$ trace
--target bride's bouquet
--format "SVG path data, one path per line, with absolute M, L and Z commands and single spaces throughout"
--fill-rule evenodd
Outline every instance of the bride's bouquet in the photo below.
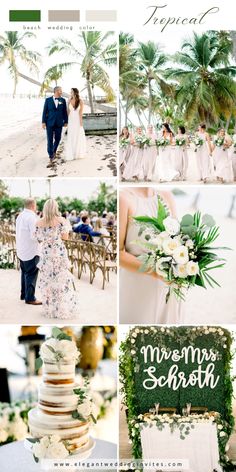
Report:
M 162 277 L 169 284 L 169 288 L 166 299 L 168 301 L 170 294 L 174 293 L 177 299 L 185 300 L 185 291 L 196 285 L 204 288 L 208 285 L 212 287 L 221 285 L 209 274 L 213 270 L 225 266 L 225 259 L 220 258 L 216 253 L 216 251 L 229 248 L 217 247 L 213 247 L 212 245 L 219 235 L 219 229 L 211 215 L 202 215 L 199 211 L 193 215 L 188 214 L 184 215 L 181 221 L 170 216 L 168 210 L 158 196 L 158 213 L 157 218 L 153 218 L 146 216 L 133 217 L 139 228 L 139 239 L 133 243 L 143 248 L 144 252 L 138 258 L 142 263 L 139 270 L 142 272 L 155 272 Z

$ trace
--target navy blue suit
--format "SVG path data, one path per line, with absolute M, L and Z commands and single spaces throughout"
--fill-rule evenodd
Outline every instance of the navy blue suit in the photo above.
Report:
M 56 107 L 54 102 L 54 98 L 52 97 L 46 99 L 44 106 L 43 114 L 42 119 L 42 123 L 46 123 L 47 137 L 47 148 L 50 160 L 52 159 L 57 150 L 59 144 L 61 139 L 62 129 L 64 125 L 68 123 L 68 118 L 66 101 L 63 97 L 58 98 L 58 106 Z
M 88 224 L 84 224 L 84 223 L 79 225 L 72 229 L 76 233 L 81 233 L 89 236 L 89 240 L 92 241 L 94 236 L 99 236 L 102 234 L 93 230 Z M 84 240 L 87 238 L 82 236 L 82 239 Z

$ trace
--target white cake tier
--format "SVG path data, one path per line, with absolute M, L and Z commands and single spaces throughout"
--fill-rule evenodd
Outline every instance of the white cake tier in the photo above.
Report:
M 72 413 L 77 407 L 78 401 L 78 397 L 74 394 L 73 390 L 77 385 L 70 386 L 66 385 L 61 386 L 61 385 L 57 386 L 57 387 L 45 384 L 41 384 L 39 388 L 38 403 L 39 401 L 39 408 L 44 411 L 50 413 L 54 412 L 58 414 L 68 413 Z
M 52 363 L 46 362 L 43 366 L 43 382 L 46 384 L 57 386 L 66 385 L 73 385 L 75 380 L 75 364 L 69 363 L 64 363 L 64 362 L 59 364 L 51 362 Z
M 54 416 L 43 414 L 37 407 L 29 411 L 28 419 L 29 427 L 31 435 L 35 438 L 41 438 L 44 436 L 57 435 L 63 440 L 68 440 L 70 449 L 74 451 L 87 444 L 89 437 L 89 422 L 85 421 L 85 422 L 71 418 L 59 418 L 53 415 Z

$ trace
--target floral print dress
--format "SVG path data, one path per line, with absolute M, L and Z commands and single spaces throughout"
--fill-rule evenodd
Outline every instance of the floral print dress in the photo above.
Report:
M 66 223 L 58 223 L 58 225 L 51 227 L 36 227 L 35 236 L 41 246 L 41 254 L 40 261 L 38 265 L 39 271 L 39 286 L 41 293 L 44 312 L 44 316 L 49 318 L 66 319 L 74 317 L 78 314 L 78 294 L 75 289 L 73 276 L 69 270 L 70 266 L 66 248 L 61 236 L 69 231 Z

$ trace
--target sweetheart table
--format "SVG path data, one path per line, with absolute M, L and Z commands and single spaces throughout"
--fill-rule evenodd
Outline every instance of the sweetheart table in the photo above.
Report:
M 217 432 L 217 427 L 215 423 L 210 422 L 195 424 L 189 435 L 182 439 L 180 437 L 180 433 L 178 429 L 171 432 L 169 425 L 165 424 L 161 432 L 154 423 L 150 426 L 141 429 L 141 434 L 142 454 L 143 460 L 157 458 L 162 460 L 169 459 L 188 461 L 189 465 L 188 472 L 222 472 L 222 468 L 219 464 L 219 454 Z M 169 471 L 166 467 L 164 470 Z

